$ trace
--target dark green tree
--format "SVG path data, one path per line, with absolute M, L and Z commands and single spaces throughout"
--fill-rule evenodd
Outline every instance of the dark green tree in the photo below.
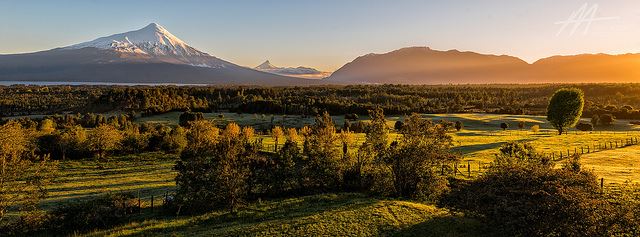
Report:
M 567 129 L 576 125 L 582 115 L 584 104 L 584 95 L 581 89 L 573 88 L 564 88 L 555 92 L 549 103 L 547 110 L 547 119 L 558 131 L 560 135 Z

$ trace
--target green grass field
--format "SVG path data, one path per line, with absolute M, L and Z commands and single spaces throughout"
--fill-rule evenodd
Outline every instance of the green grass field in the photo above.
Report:
M 119 227 L 88 234 L 92 236 L 114 235 L 135 236 L 237 236 L 326 235 L 338 233 L 349 236 L 395 235 L 404 236 L 476 236 L 483 233 L 481 227 L 477 221 L 431 205 L 394 200 L 384 200 L 367 197 L 359 194 L 327 194 L 312 196 L 251 203 L 236 215 L 221 211 L 186 217 L 160 217 L 149 215 Z M 544 117 L 534 116 L 487 115 L 477 114 L 456 114 L 452 115 L 424 115 L 435 120 L 463 121 L 466 129 L 452 134 L 454 141 L 454 151 L 459 153 L 466 159 L 460 165 L 471 164 L 472 177 L 477 176 L 481 165 L 491 162 L 499 146 L 510 141 L 528 141 L 535 145 L 541 153 L 557 153 L 588 145 L 592 147 L 596 143 L 640 136 L 637 126 L 626 125 L 626 121 L 617 121 L 617 125 L 602 131 L 590 132 L 572 132 L 567 135 L 558 136 L 545 121 Z M 65 161 L 60 163 L 60 177 L 49 187 L 49 196 L 42 202 L 45 210 L 62 203 L 75 201 L 110 192 L 129 192 L 142 196 L 142 207 L 149 207 L 151 196 L 156 197 L 156 205 L 161 205 L 160 196 L 175 189 L 173 165 L 178 156 L 157 153 L 111 157 L 109 163 L 89 160 L 77 161 Z M 627 181 L 640 182 L 640 145 L 601 151 L 583 155 L 583 164 L 587 169 L 591 169 L 608 184 L 621 184 Z M 256 118 L 252 115 L 224 114 L 223 120 L 227 122 L 233 121 L 245 126 L 250 125 L 268 126 L 271 119 Z M 515 128 L 520 120 L 527 122 L 527 128 L 536 123 L 543 128 L 540 132 L 534 133 L 528 130 L 511 129 L 503 132 L 499 127 L 500 122 L 507 121 Z M 178 112 L 140 119 L 141 121 L 176 124 Z M 303 124 L 312 124 L 313 120 L 308 118 L 301 122 L 295 117 L 286 117 L 290 127 Z M 266 145 L 273 144 L 273 140 L 267 135 L 262 135 Z M 400 117 L 389 117 L 389 125 L 393 124 Z M 364 134 L 356 134 L 358 142 L 364 141 Z M 210 114 L 206 116 L 221 121 L 217 114 Z M 468 169 L 462 166 L 463 173 Z
M 261 202 L 251 204 L 234 215 L 226 211 L 218 211 L 196 216 L 158 219 L 130 223 L 126 225 L 103 231 L 91 233 L 86 236 L 336 236 L 464 236 L 479 236 L 482 232 L 482 226 L 477 221 L 435 206 L 395 200 L 381 200 L 358 194 L 342 193 L 344 194 L 328 194 Z
M 48 188 L 48 197 L 42 201 L 43 207 L 47 209 L 64 202 L 80 200 L 101 194 L 112 192 L 131 192 L 146 200 L 150 200 L 151 196 L 160 197 L 166 193 L 174 190 L 176 173 L 172 170 L 177 156 L 157 153 L 146 153 L 139 155 L 131 155 L 111 158 L 108 162 L 101 162 L 89 160 L 77 161 L 65 161 L 60 163 L 60 173 L 53 183 Z
M 627 181 L 636 182 L 636 183 L 640 182 L 640 146 L 631 146 L 626 148 L 610 150 L 591 154 L 584 155 L 582 158 L 583 165 L 588 169 L 593 170 L 599 177 L 604 178 L 605 183 L 623 184 Z

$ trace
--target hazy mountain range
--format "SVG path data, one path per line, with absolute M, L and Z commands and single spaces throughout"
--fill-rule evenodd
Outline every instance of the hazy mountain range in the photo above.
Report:
M 611 55 L 603 54 L 588 54 L 569 56 L 555 56 L 542 59 L 530 64 L 516 57 L 481 54 L 473 52 L 461 52 L 456 50 L 440 51 L 424 47 L 412 47 L 381 54 L 370 54 L 359 57 L 330 74 L 307 67 L 277 67 L 267 61 L 253 69 L 237 65 L 193 48 L 158 24 L 153 23 L 141 29 L 109 36 L 70 46 L 32 53 L 0 55 L 0 81 L 93 82 L 128 83 L 232 84 L 241 85 L 267 85 L 358 84 L 467 84 L 510 83 L 557 83 L 640 82 L 640 54 Z M 321 80 L 312 80 L 307 78 L 325 78 Z
M 327 77 L 332 73 L 327 72 L 323 72 L 313 68 L 298 66 L 300 67 L 278 67 L 272 64 L 268 60 L 255 67 L 254 69 L 261 71 L 280 75 L 297 77 L 313 79 L 321 79 Z
M 640 82 L 640 54 L 613 55 L 601 54 L 587 54 L 571 56 L 555 56 L 542 59 L 530 64 L 516 57 L 481 54 L 473 52 L 461 52 L 456 50 L 442 51 L 435 50 L 425 47 L 410 47 L 382 54 L 370 54 L 359 57 L 337 70 L 328 78 L 327 82 L 347 84 L 375 84 L 388 83 L 411 84 L 466 84 L 509 83 L 589 83 L 612 82 Z

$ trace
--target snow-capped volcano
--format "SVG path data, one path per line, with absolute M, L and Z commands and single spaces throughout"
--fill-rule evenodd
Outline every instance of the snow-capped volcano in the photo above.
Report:
M 141 29 L 103 37 L 87 42 L 40 52 L 8 55 L 0 55 L 0 80 L 21 81 L 99 82 L 120 83 L 174 83 L 197 84 L 236 84 L 259 85 L 286 85 L 307 84 L 310 80 L 305 80 L 268 73 L 237 65 L 215 57 L 193 48 L 161 26 L 154 22 Z
M 310 79 L 320 79 L 326 77 L 330 75 L 330 73 L 320 71 L 316 69 L 312 68 L 299 66 L 300 67 L 278 67 L 274 65 L 268 60 L 259 65 L 254 68 L 255 69 L 261 71 L 280 75 L 298 77 Z
M 125 53 L 138 53 L 156 56 L 181 56 L 185 57 L 200 56 L 210 56 L 206 53 L 203 53 L 188 45 L 183 41 L 171 33 L 162 26 L 155 23 L 152 23 L 141 29 L 99 38 L 92 41 L 77 44 L 64 48 L 67 49 L 76 49 L 92 47 L 93 48 L 114 50 Z

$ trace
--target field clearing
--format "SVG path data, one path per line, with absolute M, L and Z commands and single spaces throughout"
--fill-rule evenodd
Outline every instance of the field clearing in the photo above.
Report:
M 172 217 L 158 217 L 151 213 L 143 214 L 127 224 L 99 232 L 88 233 L 88 236 L 237 236 L 326 235 L 336 232 L 346 236 L 394 235 L 399 236 L 476 236 L 483 233 L 482 227 L 477 221 L 432 205 L 392 200 L 377 199 L 358 194 L 326 194 L 304 197 L 253 202 L 236 214 L 220 211 L 194 216 Z M 423 115 L 436 120 L 463 121 L 465 128 L 459 132 L 453 132 L 454 150 L 463 156 L 464 161 L 460 163 L 462 178 L 474 178 L 481 173 L 481 166 L 492 161 L 498 147 L 510 141 L 527 141 L 532 143 L 541 154 L 579 151 L 578 147 L 593 146 L 597 143 L 626 140 L 631 137 L 640 138 L 640 133 L 635 126 L 627 125 L 625 121 L 618 121 L 616 125 L 603 131 L 579 132 L 573 130 L 568 134 L 558 136 L 540 116 L 522 116 L 470 114 L 466 115 Z M 175 173 L 172 169 L 178 156 L 159 153 L 144 153 L 137 155 L 115 156 L 106 162 L 88 160 L 60 162 L 60 175 L 49 188 L 49 195 L 42 203 L 43 208 L 50 209 L 63 203 L 72 202 L 112 192 L 129 192 L 142 198 L 142 207 L 149 208 L 151 196 L 155 197 L 157 207 L 161 204 L 161 198 L 164 194 L 175 190 Z M 625 182 L 640 182 L 640 145 L 600 151 L 583 155 L 584 168 L 593 170 L 599 178 L 604 178 L 606 185 L 614 187 Z M 256 123 L 255 119 L 248 116 L 240 118 L 230 113 L 219 117 L 213 114 L 207 116 L 217 121 L 236 122 L 245 126 Z M 500 122 L 507 121 L 513 128 L 521 120 L 527 122 L 527 127 L 536 124 L 542 127 L 541 131 L 535 133 L 528 130 L 511 129 L 503 132 L 499 127 Z M 168 115 L 150 117 L 145 121 L 171 124 L 178 124 L 168 119 L 177 119 L 178 112 Z M 274 140 L 268 135 L 259 135 L 264 141 L 265 149 L 273 148 Z M 357 144 L 364 142 L 364 133 L 356 134 Z M 470 177 L 466 177 L 466 163 L 471 165 Z M 389 116 L 389 125 L 402 118 Z M 394 140 L 399 135 L 394 132 L 390 134 L 390 140 Z M 258 126 L 271 126 L 268 120 Z M 313 123 L 313 118 L 307 118 L 308 125 Z M 296 118 L 291 118 L 292 125 Z
M 110 162 L 101 162 L 89 160 L 77 161 L 65 161 L 60 163 L 60 175 L 56 182 L 49 186 L 49 194 L 42 204 L 45 209 L 65 202 L 83 199 L 110 192 L 132 192 L 141 196 L 145 206 L 152 196 L 158 198 L 175 188 L 175 173 L 172 169 L 178 156 L 158 153 L 145 153 L 138 155 L 131 155 L 111 158 Z M 510 141 L 528 141 L 535 145 L 539 152 L 544 154 L 580 151 L 577 147 L 592 146 L 599 142 L 619 141 L 632 137 L 640 137 L 640 133 L 636 131 L 625 132 L 618 130 L 587 132 L 572 132 L 566 135 L 559 136 L 549 129 L 543 129 L 538 133 L 522 130 L 512 130 L 502 131 L 496 128 L 496 124 L 509 118 L 513 120 L 526 119 L 530 122 L 536 121 L 541 122 L 543 118 L 538 116 L 507 116 L 470 114 L 472 115 L 427 115 L 435 119 L 444 119 L 464 118 L 465 129 L 452 134 L 454 141 L 454 150 L 463 156 L 461 172 L 466 173 L 465 165 L 470 165 L 471 176 L 475 177 L 482 170 L 481 166 L 486 165 L 493 160 L 499 146 Z M 640 182 L 640 158 L 640 145 L 630 147 L 601 151 L 584 155 L 583 161 L 586 167 L 593 170 L 600 177 L 604 178 L 606 183 Z M 274 141 L 269 135 L 261 135 L 266 149 L 273 149 Z M 364 134 L 356 134 L 356 143 L 363 143 Z M 392 133 L 389 140 L 394 140 L 399 134 Z M 224 118 L 235 119 L 232 114 L 226 114 Z M 619 121 L 616 127 L 626 126 Z M 390 117 L 390 124 L 393 124 L 394 117 Z M 357 152 L 354 148 L 349 152 Z
M 131 192 L 146 200 L 150 199 L 152 195 L 159 198 L 167 192 L 174 190 L 176 173 L 172 169 L 175 164 L 176 156 L 157 153 L 145 153 L 138 155 L 131 155 L 119 157 L 113 157 L 107 162 L 101 162 L 88 160 L 80 161 L 65 161 L 60 163 L 60 172 L 54 183 L 48 186 L 48 195 L 42 202 L 43 207 L 47 209 L 68 201 L 76 201 L 111 192 Z
M 637 183 L 640 182 L 640 146 L 631 146 L 624 148 L 583 155 L 582 158 L 582 162 L 585 168 L 593 170 L 599 177 L 603 177 L 605 183 L 610 184 L 614 183 L 617 184 L 622 184 L 628 181 Z
M 477 221 L 432 205 L 392 200 L 383 200 L 367 197 L 361 194 L 341 193 L 339 194 L 326 194 L 261 202 L 251 204 L 234 215 L 226 211 L 218 211 L 196 216 L 148 220 L 140 222 L 135 222 L 108 230 L 88 234 L 87 236 L 330 236 L 339 233 L 343 236 L 479 236 L 483 227 Z
M 498 152 L 497 149 L 502 145 L 508 142 L 517 141 L 529 142 L 535 146 L 539 153 L 559 159 L 561 152 L 565 157 L 567 153 L 590 153 L 596 151 L 595 147 L 610 146 L 616 142 L 622 143 L 629 139 L 640 139 L 640 126 L 631 124 L 625 120 L 618 120 L 611 126 L 598 128 L 592 132 L 582 132 L 571 128 L 567 134 L 559 135 L 547 121 L 545 116 L 485 114 L 424 114 L 423 117 L 438 121 L 443 119 L 449 121 L 461 121 L 464 125 L 464 129 L 458 132 L 452 133 L 454 144 L 453 151 L 459 153 L 463 158 L 463 164 L 468 162 L 472 167 L 472 172 L 480 171 L 482 166 L 490 163 Z M 231 122 L 235 122 L 242 126 L 253 126 L 263 130 L 269 129 L 271 122 L 271 117 L 274 116 L 274 124 L 286 127 L 300 127 L 306 125 L 313 124 L 315 118 L 292 115 L 287 116 L 277 115 L 264 115 L 225 113 L 207 113 L 204 117 L 214 120 L 217 124 L 222 125 Z M 598 163 L 607 163 L 592 161 L 592 167 L 596 170 L 605 169 L 596 173 L 613 182 L 619 182 L 628 178 L 634 182 L 640 182 L 640 177 L 627 174 L 626 165 L 619 167 L 619 172 L 615 172 L 615 167 L 624 163 L 616 163 L 612 166 L 595 165 Z M 625 155 L 629 160 L 636 156 L 640 157 L 640 149 L 632 149 L 624 148 L 613 151 L 597 149 L 596 153 L 586 155 L 584 157 Z M 138 122 L 147 122 L 177 125 L 180 112 L 173 112 L 165 114 L 147 117 L 139 119 Z M 275 142 L 273 138 L 267 135 L 260 135 L 266 150 L 273 151 Z M 388 124 L 392 128 L 396 120 L 402 120 L 404 116 L 387 116 Z M 360 145 L 365 139 L 364 133 L 355 134 L 356 145 Z M 344 122 L 344 116 L 332 116 L 336 125 L 341 126 Z M 508 123 L 511 127 L 504 132 L 499 126 L 504 122 Z M 540 125 L 540 132 L 534 132 L 529 129 L 534 125 Z M 393 131 L 390 134 L 390 141 L 395 140 L 399 135 Z M 525 122 L 525 128 L 521 130 L 517 126 L 520 121 Z M 361 116 L 359 120 L 368 121 L 368 116 Z M 589 119 L 582 119 L 581 122 L 589 123 Z M 351 152 L 356 152 L 354 148 Z

